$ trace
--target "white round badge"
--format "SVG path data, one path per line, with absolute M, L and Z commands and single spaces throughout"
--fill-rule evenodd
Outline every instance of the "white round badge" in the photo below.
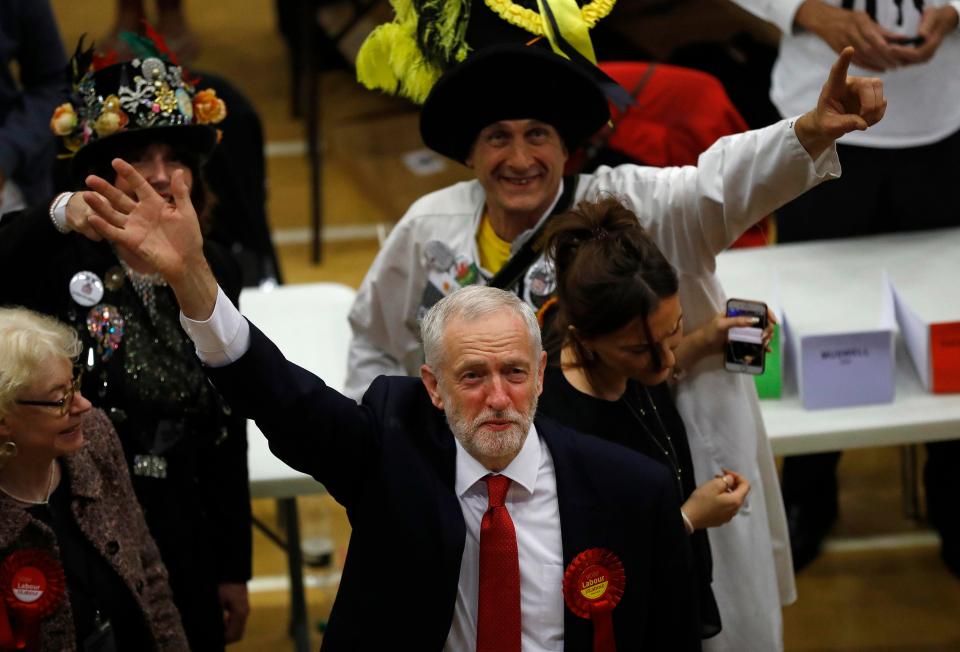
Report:
M 73 300 L 78 304 L 85 307 L 90 307 L 100 302 L 104 295 L 104 286 L 102 281 L 97 275 L 92 272 L 86 271 L 76 272 L 70 281 L 69 286 L 70 294 Z

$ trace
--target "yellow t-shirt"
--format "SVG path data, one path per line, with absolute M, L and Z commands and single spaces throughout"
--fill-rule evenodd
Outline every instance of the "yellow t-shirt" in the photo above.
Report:
M 485 211 L 481 220 L 476 237 L 481 267 L 491 273 L 496 274 L 510 258 L 511 252 L 511 243 L 500 238 L 495 232 Z

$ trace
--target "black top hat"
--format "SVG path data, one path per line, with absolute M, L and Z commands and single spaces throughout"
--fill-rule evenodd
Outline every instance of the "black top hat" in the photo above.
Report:
M 444 73 L 432 89 L 423 106 L 420 118 L 420 131 L 424 143 L 436 152 L 462 163 L 468 158 L 477 136 L 482 129 L 500 120 L 537 119 L 556 128 L 569 151 L 574 150 L 609 120 L 609 107 L 605 95 L 595 80 L 579 66 L 545 48 L 519 45 L 499 45 L 484 48 Z
M 180 66 L 158 51 L 119 64 L 94 58 L 91 51 L 81 52 L 82 41 L 71 63 L 75 74 L 70 102 L 58 106 L 50 122 L 51 128 L 61 139 L 68 156 L 72 156 L 71 175 L 79 181 L 95 166 L 132 147 L 160 142 L 191 151 L 203 162 L 216 146 L 219 135 L 214 125 L 226 116 L 226 104 L 210 89 L 197 91 Z M 150 41 L 142 39 L 148 46 Z

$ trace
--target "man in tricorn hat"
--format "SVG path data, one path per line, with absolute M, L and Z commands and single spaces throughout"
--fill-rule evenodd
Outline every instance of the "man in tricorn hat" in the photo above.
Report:
M 178 313 L 171 289 L 145 265 L 138 253 L 104 243 L 88 222 L 90 211 L 79 193 L 63 193 L 42 209 L 8 216 L 0 227 L 0 273 L 7 281 L 0 284 L 0 304 L 19 304 L 56 316 L 76 328 L 84 344 L 83 392 L 110 415 L 122 442 L 136 493 L 170 576 L 171 586 L 192 650 L 216 650 L 241 637 L 248 611 L 246 583 L 251 571 L 251 524 L 244 421 L 234 416 L 207 382 L 199 364 L 182 354 L 191 349 L 177 322 Z M 172 202 L 171 178 L 182 173 L 195 203 L 202 208 L 208 197 L 200 170 L 219 140 L 217 125 L 227 108 L 211 89 L 199 90 L 159 41 L 133 35 L 138 55 L 132 61 L 118 62 L 115 55 L 95 56 L 79 47 L 72 62 L 72 100 L 59 106 L 50 120 L 51 129 L 61 138 L 77 188 L 91 171 L 114 178 L 109 162 L 116 156 L 132 162 L 157 193 Z M 225 252 L 208 242 L 205 250 L 218 279 L 234 302 L 240 290 L 239 270 Z
M 846 76 L 852 48 L 840 55 L 824 86 L 818 104 L 806 114 L 761 129 L 723 138 L 700 156 L 698 166 L 659 169 L 630 165 L 601 169 L 590 175 L 563 176 L 568 155 L 609 119 L 607 102 L 591 75 L 553 53 L 533 47 L 493 46 L 480 50 L 444 74 L 427 96 L 421 116 L 421 134 L 428 147 L 471 168 L 477 179 L 430 193 L 414 203 L 390 234 L 362 284 L 350 314 L 353 337 L 349 352 L 346 393 L 358 399 L 378 375 L 416 374 L 423 358 L 416 325 L 429 306 L 462 283 L 486 283 L 513 290 L 536 308 L 545 302 L 540 292 L 550 268 L 541 255 L 539 238 L 551 215 L 565 211 L 577 201 L 606 193 L 620 197 L 631 206 L 667 258 L 679 270 L 685 327 L 691 332 L 713 320 L 723 310 L 725 297 L 713 270 L 713 258 L 759 219 L 820 182 L 840 175 L 833 141 L 848 131 L 867 128 L 881 118 L 886 105 L 880 80 Z M 716 640 L 730 636 L 727 649 L 755 648 L 776 650 L 782 647 L 780 606 L 796 599 L 786 529 L 773 461 L 750 379 L 725 373 L 719 351 L 688 367 L 678 387 L 678 405 L 691 437 L 696 472 L 709 478 L 723 467 L 740 470 L 752 484 L 754 508 L 709 534 L 714 555 L 725 562 L 715 567 L 714 584 L 725 629 Z M 436 270 L 424 253 L 445 249 L 450 267 Z

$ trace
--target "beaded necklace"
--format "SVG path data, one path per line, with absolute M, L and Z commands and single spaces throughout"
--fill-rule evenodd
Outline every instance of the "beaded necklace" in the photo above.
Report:
M 634 408 L 627 396 L 623 396 L 623 402 L 629 411 L 639 423 L 644 431 L 660 450 L 672 471 L 676 481 L 681 499 L 684 497 L 682 478 L 682 471 L 677 453 L 668 430 L 665 426 L 647 387 L 643 385 L 643 393 L 655 417 L 658 428 L 666 444 L 660 441 L 642 417 L 647 416 L 643 406 L 639 403 L 640 391 L 636 391 L 638 402 L 638 407 Z
M 146 274 L 138 272 L 131 267 L 124 261 L 119 259 L 134 289 L 151 316 L 155 315 L 156 311 L 156 288 L 168 285 L 159 273 Z

